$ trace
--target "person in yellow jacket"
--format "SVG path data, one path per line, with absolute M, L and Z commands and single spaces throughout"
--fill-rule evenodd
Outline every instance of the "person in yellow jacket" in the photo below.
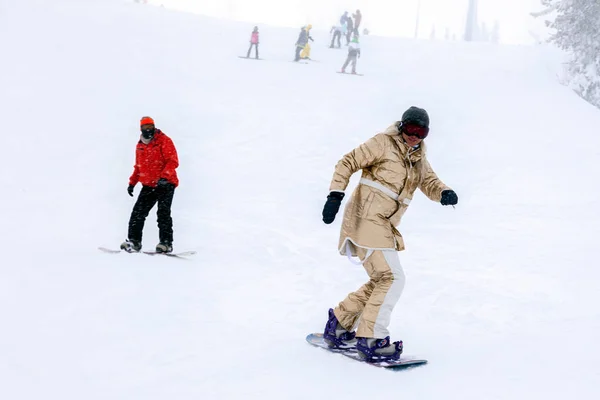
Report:
M 437 177 L 426 157 L 425 139 L 429 132 L 429 115 L 423 108 L 411 107 L 403 113 L 402 119 L 347 154 L 337 163 L 323 212 L 323 221 L 328 225 L 334 221 L 350 179 L 355 172 L 362 169 L 362 177 L 345 208 L 338 249 L 341 255 L 358 258 L 371 279 L 355 292 L 351 293 L 333 309 L 329 309 L 329 317 L 324 332 L 324 339 L 330 347 L 342 348 L 356 338 L 356 349 L 363 358 L 373 361 L 398 360 L 403 349 L 402 341 L 391 343 L 388 329 L 393 309 L 400 297 L 405 283 L 405 277 L 398 256 L 398 251 L 404 250 L 403 238 L 396 228 L 409 205 L 417 188 L 421 190 L 428 198 L 444 205 L 456 205 L 459 197 Z
M 313 25 L 309 24 L 306 26 L 301 28 L 300 34 L 296 43 L 296 52 L 294 61 L 298 61 L 301 59 L 309 59 L 310 53 L 310 49 L 309 40 L 314 41 L 310 35 L 310 31 Z

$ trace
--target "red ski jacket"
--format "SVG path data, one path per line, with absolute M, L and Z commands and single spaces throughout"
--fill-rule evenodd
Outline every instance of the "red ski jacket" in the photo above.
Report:
M 157 130 L 156 134 L 148 144 L 144 144 L 141 140 L 137 143 L 134 170 L 129 180 L 129 185 L 135 185 L 139 182 L 145 186 L 156 187 L 159 179 L 164 178 L 177 187 L 179 183 L 176 170 L 179 165 L 177 153 L 174 145 L 171 139 L 161 131 Z

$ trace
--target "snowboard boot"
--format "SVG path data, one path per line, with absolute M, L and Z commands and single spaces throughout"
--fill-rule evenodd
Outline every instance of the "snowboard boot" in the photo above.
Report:
M 140 251 L 142 247 L 141 242 L 135 240 L 127 239 L 120 245 L 120 249 L 121 249 L 130 253 L 135 252 L 140 252 Z
M 362 337 L 358 338 L 356 346 L 359 356 L 369 362 L 394 361 L 399 360 L 403 350 L 403 344 L 401 340 L 390 344 L 390 338 L 389 336 L 384 339 L 366 338 Z
M 156 252 L 161 253 L 171 253 L 173 250 L 172 244 L 167 242 L 160 242 L 156 247 Z
M 331 348 L 337 348 L 339 349 L 353 347 L 353 344 L 347 343 L 355 338 L 355 332 L 351 332 L 342 327 L 335 315 L 333 309 L 329 309 L 329 318 L 326 325 L 323 336 L 325 343 Z

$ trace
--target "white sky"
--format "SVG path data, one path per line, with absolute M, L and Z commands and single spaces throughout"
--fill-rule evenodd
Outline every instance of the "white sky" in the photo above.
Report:
M 329 29 L 339 18 L 344 11 L 353 12 L 359 8 L 364 16 L 361 28 L 366 27 L 375 35 L 414 37 L 418 2 L 421 6 L 419 37 L 428 39 L 434 25 L 439 38 L 443 37 L 446 27 L 460 39 L 464 30 L 468 0 L 149 0 L 152 3 L 213 16 L 265 24 L 296 27 L 311 22 L 315 28 Z M 531 43 L 532 39 L 527 30 L 541 26 L 541 22 L 529 16 L 529 12 L 541 10 L 540 0 L 479 0 L 479 20 L 491 27 L 496 19 L 500 24 L 501 42 L 513 44 Z

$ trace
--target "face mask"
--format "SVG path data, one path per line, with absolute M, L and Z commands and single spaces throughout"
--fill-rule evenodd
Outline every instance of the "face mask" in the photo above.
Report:
M 155 129 L 153 128 L 149 128 L 141 131 L 142 133 L 142 137 L 146 139 L 150 139 L 154 136 L 155 132 Z

